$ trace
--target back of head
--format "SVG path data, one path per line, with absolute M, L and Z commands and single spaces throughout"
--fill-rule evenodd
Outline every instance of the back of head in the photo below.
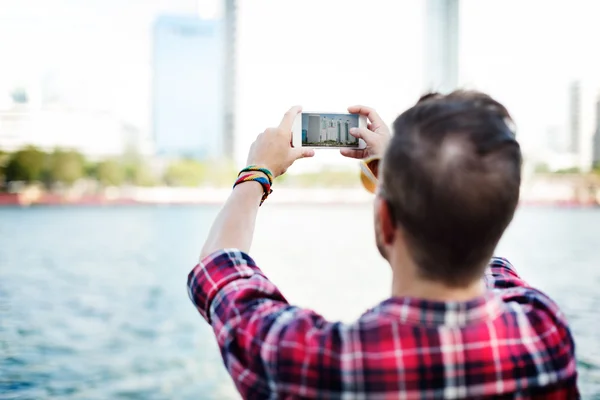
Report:
M 519 145 L 516 141 L 511 118 L 504 106 L 481 92 L 457 91 L 447 95 L 431 94 L 422 97 L 417 104 L 400 115 L 394 123 L 394 135 L 384 156 L 380 173 L 381 195 L 389 204 L 396 224 L 403 230 L 411 255 L 423 277 L 455 286 L 464 286 L 479 278 L 503 233 L 513 217 L 519 198 L 522 159 Z

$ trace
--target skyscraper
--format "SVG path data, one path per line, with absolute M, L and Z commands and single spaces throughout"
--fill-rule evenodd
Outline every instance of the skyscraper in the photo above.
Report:
M 224 69 L 225 74 L 224 79 L 225 90 L 224 93 L 224 113 L 223 150 L 226 157 L 232 159 L 234 155 L 235 111 L 236 86 L 237 44 L 237 17 L 238 13 L 237 6 L 237 0 L 225 0 L 224 9 L 224 36 L 225 40 L 224 47 L 225 52 Z
M 454 90 L 458 86 L 459 68 L 458 56 L 459 52 L 459 12 L 460 4 L 459 0 L 426 0 L 425 5 L 425 42 L 424 51 L 425 55 L 424 86 L 425 91 L 432 90 L 446 92 Z
M 596 130 L 595 119 L 595 111 L 597 99 L 595 93 L 590 85 L 585 82 L 576 81 L 571 84 L 569 91 L 569 150 L 575 157 L 575 166 L 582 171 L 589 171 L 593 163 L 594 153 L 593 138 Z
M 576 81 L 571 83 L 569 90 L 569 151 L 576 154 L 579 153 L 580 148 L 581 126 L 581 86 L 580 82 Z
M 344 142 L 348 144 L 356 142 L 356 138 L 349 133 L 350 129 L 351 129 L 350 122 L 348 121 L 343 121 L 342 132 L 342 142 Z
M 227 44 L 235 35 L 227 32 L 228 23 L 217 20 L 204 20 L 194 16 L 160 16 L 154 25 L 153 38 L 153 132 L 157 154 L 162 156 L 187 157 L 198 159 L 215 159 L 233 156 L 233 122 L 234 118 L 233 91 L 233 73 L 234 55 L 226 53 L 231 50 L 231 44 Z
M 598 93 L 595 104 L 595 130 L 593 148 L 593 167 L 600 167 L 600 93 Z
M 339 122 L 332 119 L 330 119 L 326 118 L 328 122 L 328 126 L 326 140 L 329 141 L 336 141 L 338 132 L 337 131 L 337 122 Z
M 317 143 L 321 140 L 320 117 L 318 114 L 308 115 L 308 124 L 307 141 L 310 143 Z

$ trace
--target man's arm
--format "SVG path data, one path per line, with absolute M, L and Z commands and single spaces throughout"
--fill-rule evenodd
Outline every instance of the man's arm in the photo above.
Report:
M 213 224 L 201 253 L 200 260 L 219 250 L 226 248 L 235 248 L 248 253 L 251 244 L 254 231 L 256 217 L 263 191 L 262 187 L 259 182 L 251 181 L 242 183 L 235 188 Z M 259 135 L 251 147 L 248 158 L 248 165 L 258 165 L 263 166 L 271 172 L 275 178 L 284 173 L 296 159 L 314 156 L 314 151 L 310 149 L 296 149 L 291 147 L 290 142 L 292 126 L 297 115 L 301 112 L 301 108 L 297 106 L 290 109 L 284 116 L 278 128 L 269 128 Z
M 208 237 L 201 252 L 200 259 L 201 260 L 218 250 L 226 248 L 236 248 L 244 252 L 248 252 L 252 241 L 256 218 L 259 206 L 263 193 L 263 189 L 261 184 L 257 182 L 246 182 L 235 187 L 223 208 L 219 213 L 209 232 Z
M 262 399 L 273 393 L 316 397 L 316 388 L 326 388 L 331 393 L 341 393 L 342 350 L 345 329 L 340 323 L 330 323 L 314 312 L 289 305 L 277 288 L 267 279 L 247 253 L 251 244 L 257 212 L 262 194 L 261 184 L 249 181 L 236 187 L 214 223 L 201 253 L 201 261 L 188 276 L 189 295 L 199 312 L 213 328 L 226 366 L 240 392 L 246 398 Z M 301 109 L 296 107 L 287 112 L 279 127 L 268 129 L 257 138 L 250 150 L 248 164 L 265 166 L 276 177 L 283 174 L 296 159 L 315 155 L 311 149 L 294 149 L 290 145 L 292 123 Z M 383 133 L 363 133 L 363 138 L 371 148 L 378 148 L 385 144 Z M 349 112 L 364 114 L 370 111 L 371 126 L 379 116 L 371 109 L 356 109 Z M 348 382 L 363 382 L 351 376 L 345 376 Z M 353 355 L 357 350 L 351 347 L 344 350 Z M 351 386 L 345 389 L 352 391 L 359 390 Z

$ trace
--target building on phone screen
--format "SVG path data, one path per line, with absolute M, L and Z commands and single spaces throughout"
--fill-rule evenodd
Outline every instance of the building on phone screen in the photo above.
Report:
M 335 117 L 327 115 L 313 114 L 308 114 L 308 124 L 305 130 L 302 131 L 303 138 L 303 142 L 314 143 L 333 142 L 341 144 L 349 144 L 356 143 L 356 139 L 349 132 L 352 126 L 351 122 L 340 117 Z
M 307 140 L 308 143 L 317 143 L 321 141 L 320 132 L 321 132 L 320 125 L 320 116 L 317 114 L 310 114 L 308 117 Z

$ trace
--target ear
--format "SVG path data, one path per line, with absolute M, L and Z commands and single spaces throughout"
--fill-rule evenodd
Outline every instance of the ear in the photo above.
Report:
M 396 224 L 393 218 L 393 214 L 388 202 L 381 197 L 377 196 L 375 202 L 376 217 L 378 220 L 378 224 L 380 228 L 381 239 L 383 240 L 383 244 L 388 245 L 392 245 L 397 235 Z

